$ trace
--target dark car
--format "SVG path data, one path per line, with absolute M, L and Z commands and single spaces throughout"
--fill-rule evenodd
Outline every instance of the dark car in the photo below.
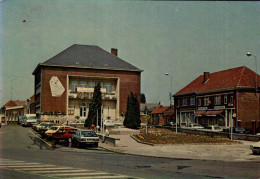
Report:
M 234 133 L 246 134 L 246 130 L 244 128 L 240 127 L 233 127 L 232 130 L 233 134 Z M 230 128 L 223 129 L 223 132 L 227 132 L 230 133 L 230 131 L 231 133 Z
M 163 126 L 170 127 L 174 127 L 176 124 L 173 122 L 168 122 L 168 123 L 161 125 Z

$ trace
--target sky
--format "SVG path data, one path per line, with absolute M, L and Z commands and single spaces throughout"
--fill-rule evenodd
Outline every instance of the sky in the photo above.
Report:
M 205 2 L 177 1 L 125 1 L 115 0 L 111 1 L 59 0 L 0 0 L 0 107 L 11 99 L 16 100 L 25 100 L 34 94 L 34 77 L 32 73 L 38 64 L 47 60 L 68 47 L 74 44 L 96 45 L 109 52 L 111 48 L 117 48 L 119 57 L 142 70 L 141 79 L 141 93 L 145 94 L 147 103 L 160 103 L 164 105 L 169 105 L 169 93 L 171 89 L 171 77 L 172 79 L 172 94 L 176 93 L 204 72 L 215 72 L 244 65 L 256 72 L 255 58 L 245 56 L 248 51 L 257 56 L 259 74 L 260 68 L 260 2 L 223 2 L 209 1 Z M 165 76 L 166 71 L 169 75 Z

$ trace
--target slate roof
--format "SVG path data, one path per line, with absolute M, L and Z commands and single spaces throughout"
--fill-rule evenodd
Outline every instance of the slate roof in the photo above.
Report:
M 58 54 L 46 61 L 37 65 L 46 66 L 56 66 L 69 67 L 82 68 L 101 69 L 116 70 L 133 71 L 142 72 L 142 70 L 141 70 L 127 62 L 108 52 L 101 48 L 97 46 L 88 45 L 84 45 L 74 44 Z
M 256 73 L 248 68 L 244 66 L 240 66 L 242 67 L 239 67 L 213 73 L 210 74 L 210 76 L 209 80 L 205 83 L 203 83 L 204 78 L 204 74 L 198 77 L 193 81 L 174 95 L 174 96 L 192 93 L 197 93 L 210 91 L 218 89 L 223 89 L 223 90 L 227 89 L 238 88 L 244 87 L 255 88 L 255 81 Z M 260 85 L 260 77 L 259 75 L 257 76 L 258 86 Z

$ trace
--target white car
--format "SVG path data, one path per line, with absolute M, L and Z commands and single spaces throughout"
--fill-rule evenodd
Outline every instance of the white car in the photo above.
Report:
M 189 124 L 187 128 L 198 129 L 204 129 L 204 127 L 200 126 L 202 125 L 196 124 Z
M 258 142 L 256 143 L 251 145 L 250 148 L 252 150 L 253 154 L 257 154 L 260 153 L 260 142 Z
M 46 136 L 47 134 L 47 137 L 51 137 L 53 133 L 54 134 L 55 133 L 60 129 L 64 128 L 65 129 L 69 128 L 69 126 L 51 126 L 45 133 Z
M 212 126 L 208 126 L 204 129 L 201 129 L 207 131 L 221 132 L 224 130 L 220 127 L 216 125 L 210 125 Z

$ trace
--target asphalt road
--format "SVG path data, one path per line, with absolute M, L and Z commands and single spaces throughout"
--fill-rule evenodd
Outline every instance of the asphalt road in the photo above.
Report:
M 36 136 L 31 128 L 26 128 L 19 126 L 3 126 L 0 129 L 0 178 L 49 178 L 136 178 L 219 178 L 260 178 L 260 163 L 252 162 L 230 162 L 212 161 L 190 160 L 182 160 L 158 158 L 135 156 L 110 152 L 100 148 L 93 148 L 81 149 L 65 146 L 59 146 L 54 147 L 50 146 Z

